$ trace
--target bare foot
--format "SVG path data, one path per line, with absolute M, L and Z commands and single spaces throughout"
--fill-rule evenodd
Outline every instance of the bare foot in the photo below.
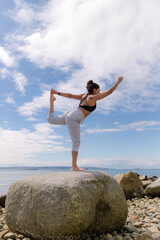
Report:
M 54 95 L 55 94 L 50 94 L 50 101 L 55 101 L 56 99 Z
M 78 167 L 74 167 L 76 168 L 71 168 L 71 171 L 86 171 L 86 169 L 80 168 Z

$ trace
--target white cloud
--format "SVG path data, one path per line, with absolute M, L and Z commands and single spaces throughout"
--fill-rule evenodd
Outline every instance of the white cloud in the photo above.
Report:
M 4 128 L 0 128 L 0 136 L 1 134 L 0 142 L 0 147 L 1 145 L 0 152 L 1 160 L 0 165 L 10 164 L 12 165 L 16 164 L 17 165 L 32 165 L 32 161 L 36 155 L 41 154 L 45 154 L 45 155 L 53 153 L 67 151 L 71 149 L 69 149 L 64 147 L 63 144 L 63 138 L 62 136 L 58 136 L 50 125 L 46 123 L 40 123 L 34 125 L 34 130 L 32 131 L 25 128 L 26 129 L 16 130 L 12 130 Z M 46 164 L 44 161 L 44 165 Z
M 4 79 L 10 76 L 10 71 L 6 68 L 0 68 L 0 78 Z
M 11 55 L 4 47 L 0 46 L 0 62 L 7 66 L 8 67 L 13 67 L 15 65 L 15 61 L 13 56 L 11 56 Z
M 73 73 L 66 83 L 65 89 L 68 91 L 77 91 L 77 85 L 80 92 L 83 91 L 85 84 L 88 79 L 93 79 L 102 85 L 102 91 L 112 85 L 118 75 L 127 73 L 123 84 L 116 93 L 109 98 L 105 99 L 99 109 L 102 112 L 107 113 L 113 110 L 120 109 L 124 111 L 142 111 L 146 110 L 153 111 L 159 109 L 160 104 L 159 91 L 160 63 L 159 58 L 160 54 L 160 26 L 158 23 L 160 19 L 159 11 L 160 3 L 158 0 L 152 1 L 148 0 L 142 1 L 131 1 L 115 0 L 111 1 L 101 0 L 98 1 L 94 0 L 64 0 L 60 1 L 54 0 L 49 0 L 42 8 L 27 4 L 24 0 L 22 5 L 20 1 L 16 1 L 17 20 L 26 27 L 23 32 L 15 37 L 16 41 L 17 51 L 21 52 L 22 56 L 37 64 L 40 68 L 50 67 L 59 68 L 66 71 L 74 69 Z M 27 13 L 30 17 L 31 21 L 26 20 Z M 58 82 L 57 87 L 62 88 L 62 84 Z M 78 68 L 74 68 L 75 64 Z
M 14 1 L 16 5 L 15 14 L 11 16 L 16 22 L 20 22 L 21 24 L 21 21 L 24 26 L 24 24 L 28 25 L 26 24 L 31 24 L 33 20 L 36 20 L 36 16 L 33 9 L 32 9 L 34 6 L 34 4 L 30 4 L 30 5 L 26 2 L 22 0 L 14 0 Z M 22 20 L 23 18 L 23 22 Z
M 30 117 L 26 119 L 27 121 L 31 122 L 34 121 L 32 122 L 36 121 L 34 122 L 40 121 L 40 120 L 33 117 Z
M 41 94 L 43 95 L 34 97 L 32 102 L 28 102 L 24 104 L 18 108 L 18 112 L 22 115 L 27 117 L 36 115 L 40 110 L 44 108 L 48 108 L 48 112 L 49 110 L 50 100 L 49 101 L 50 91 L 46 90 Z M 70 99 L 64 98 L 65 97 L 56 96 L 57 100 L 54 103 L 55 114 L 57 114 L 57 111 L 64 112 L 66 111 L 71 110 L 78 106 L 78 101 Z M 47 116 L 46 117 L 47 119 Z
M 138 158 L 140 159 L 118 158 L 97 158 L 99 159 L 93 158 L 85 158 L 79 160 L 79 165 L 85 167 L 96 167 L 111 168 L 122 169 L 120 168 L 126 169 L 143 168 L 149 168 L 156 167 L 154 166 L 160 167 L 160 165 L 158 161 L 157 160 L 149 159 L 145 160 L 147 159 Z
M 7 103 L 10 104 L 15 104 L 15 101 L 13 97 L 12 96 L 8 96 L 6 100 Z
M 116 123 L 117 127 L 118 128 L 111 128 L 107 129 L 95 128 L 90 129 L 90 128 L 86 130 L 87 133 L 92 134 L 102 133 L 109 132 L 120 132 L 130 130 L 140 131 L 151 130 L 160 130 L 160 121 L 138 121 L 140 122 L 135 122 L 127 124 L 122 124 Z
M 16 90 L 20 91 L 24 96 L 25 93 L 25 87 L 28 83 L 28 80 L 24 74 L 20 72 L 18 72 L 15 70 L 9 70 L 6 68 L 0 68 L 0 78 L 5 79 L 9 78 L 12 79 L 13 79 L 13 81 L 15 84 Z
M 49 109 L 49 91 L 44 91 L 42 95 L 43 96 L 38 97 L 34 97 L 32 102 L 28 102 L 18 108 L 18 111 L 21 115 L 29 117 L 29 116 L 36 115 L 38 111 L 45 107 L 47 108 L 48 107 Z M 47 116 L 46 117 L 47 119 Z
M 24 96 L 25 92 L 25 86 L 27 85 L 28 81 L 26 77 L 24 76 L 25 75 L 19 72 L 14 71 L 13 74 L 13 80 L 16 86 L 16 89 L 22 93 Z

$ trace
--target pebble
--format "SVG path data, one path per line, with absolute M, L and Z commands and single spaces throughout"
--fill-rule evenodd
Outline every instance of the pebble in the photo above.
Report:
M 149 233 L 145 232 L 140 236 L 141 240 L 145 239 L 150 240 L 154 239 L 153 238 Z
M 3 239 L 5 240 L 12 239 L 12 240 L 16 239 L 15 234 L 11 232 L 8 232 L 4 237 Z
M 115 239 L 116 240 L 123 240 L 123 237 L 119 235 L 117 235 Z
M 131 200 L 127 200 L 128 210 L 128 215 L 125 226 L 119 231 L 112 231 L 111 233 L 107 233 L 99 236 L 95 236 L 93 239 L 91 236 L 87 236 L 83 238 L 79 238 L 79 240 L 92 240 L 90 239 L 99 240 L 150 240 L 154 239 L 156 240 L 160 240 L 160 198 L 157 197 L 152 199 L 145 197 L 140 199 L 136 198 Z M 31 239 L 27 237 L 20 234 L 9 231 L 7 224 L 6 226 L 5 215 L 5 208 L 0 207 L 0 239 L 5 240 L 31 240 Z

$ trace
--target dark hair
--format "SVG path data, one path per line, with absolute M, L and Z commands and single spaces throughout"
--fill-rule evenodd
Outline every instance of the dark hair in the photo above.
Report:
M 89 80 L 87 83 L 86 87 L 88 91 L 89 94 L 93 94 L 93 90 L 96 89 L 96 90 L 100 88 L 100 86 L 96 83 L 93 82 L 93 80 Z

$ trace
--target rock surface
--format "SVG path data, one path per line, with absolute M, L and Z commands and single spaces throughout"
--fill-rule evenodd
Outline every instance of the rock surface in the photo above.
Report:
M 17 231 L 29 237 L 37 239 L 51 239 L 69 235 L 79 235 L 86 232 L 89 233 L 98 233 L 117 230 L 121 229 L 125 223 L 127 216 L 127 206 L 124 193 L 119 184 L 110 176 L 101 172 L 88 171 L 84 172 L 78 172 L 54 173 L 42 175 L 38 175 L 31 177 L 25 178 L 14 183 L 9 189 L 6 201 L 6 221 L 11 231 Z
M 149 185 L 145 190 L 145 195 L 153 197 L 160 197 L 160 178 L 158 178 L 158 179 Z
M 137 174 L 133 172 L 128 172 L 125 174 L 119 174 L 114 177 L 117 182 L 121 185 L 124 191 L 126 198 L 127 199 L 131 199 L 136 197 L 140 197 L 144 196 L 144 190 L 143 185 Z
M 150 185 L 152 182 L 152 180 L 146 180 L 142 181 L 142 183 L 145 190 L 146 188 L 146 187 Z
M 146 175 L 142 175 L 140 176 L 139 177 L 139 178 L 142 182 L 144 190 L 145 188 L 146 190 L 146 187 L 156 180 L 158 177 L 157 176 L 149 177 Z
M 0 195 L 0 206 L 5 207 L 5 205 L 6 195 L 2 195 L 1 197 Z
M 160 239 L 156 236 L 160 236 L 160 208 L 159 210 L 160 202 L 160 198 L 154 198 L 150 199 L 149 197 L 144 197 L 146 198 L 127 200 L 128 208 L 128 219 L 127 217 L 126 225 L 119 231 L 113 231 L 109 233 L 102 234 L 96 235 L 89 235 L 86 233 L 85 235 L 78 237 L 69 237 L 63 238 L 60 240 L 116 240 L 114 239 L 123 240 L 129 239 L 140 240 L 158 240 Z M 4 240 L 4 239 L 8 233 L 9 233 L 13 234 L 13 232 L 10 232 L 7 225 L 6 226 L 5 215 L 5 209 L 0 207 L 0 239 Z M 18 240 L 34 240 L 30 238 L 26 238 L 24 235 L 20 234 L 14 232 L 14 237 L 13 239 Z
M 140 178 L 139 179 L 142 181 L 148 180 L 148 179 L 147 175 L 142 175 L 138 177 Z

